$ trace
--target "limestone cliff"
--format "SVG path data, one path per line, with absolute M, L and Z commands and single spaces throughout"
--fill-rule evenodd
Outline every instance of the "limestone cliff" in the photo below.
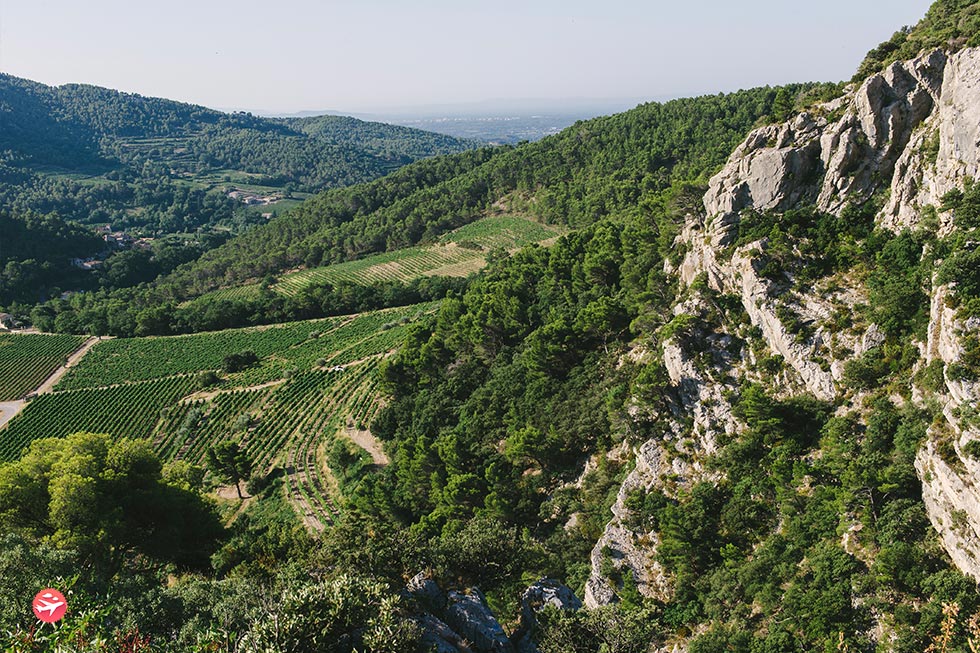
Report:
M 911 61 L 895 63 L 834 101 L 814 107 L 783 124 L 765 126 L 752 132 L 709 183 L 701 214 L 689 216 L 675 245 L 686 253 L 678 267 L 666 266 L 688 290 L 674 314 L 700 314 L 705 291 L 736 298 L 769 352 L 785 361 L 784 371 L 768 381 L 775 394 L 808 393 L 846 409 L 860 411 L 861 397 L 841 386 L 845 362 L 881 344 L 885 337 L 875 324 L 859 323 L 845 333 L 828 327 L 832 315 L 866 301 L 867 291 L 861 280 L 841 274 L 825 287 L 795 288 L 791 282 L 778 284 L 758 271 L 769 244 L 766 238 L 750 243 L 736 242 L 744 211 L 780 213 L 806 204 L 840 217 L 847 207 L 878 199 L 877 226 L 896 232 L 925 226 L 944 235 L 955 229 L 951 214 L 940 211 L 942 196 L 980 172 L 980 49 L 972 48 L 949 54 L 941 50 L 926 51 Z M 635 489 L 656 487 L 667 494 L 677 478 L 698 478 L 700 459 L 713 453 L 717 435 L 739 429 L 724 391 L 751 376 L 751 350 L 699 369 L 691 346 L 673 337 L 662 342 L 660 355 L 670 375 L 677 409 L 668 431 L 638 447 L 636 467 L 623 484 L 604 535 L 594 549 L 586 599 L 593 607 L 616 599 L 602 568 L 631 569 L 641 593 L 664 598 L 670 584 L 655 559 L 657 532 L 633 533 L 624 502 Z M 974 410 L 980 397 L 979 384 L 954 379 L 944 371 L 945 387 L 938 395 L 945 421 L 933 428 L 916 461 L 928 514 L 951 558 L 962 571 L 980 579 L 980 462 L 963 453 L 963 446 L 980 435 L 961 418 L 964 406 Z M 949 288 L 933 283 L 928 341 L 920 343 L 921 367 L 938 360 L 945 368 L 961 357 L 963 333 L 977 332 L 980 322 L 959 319 L 946 300 Z M 724 339 L 743 328 L 723 317 L 698 337 Z M 690 454 L 681 461 L 668 455 L 671 442 L 686 441 Z M 795 334 L 784 319 L 789 312 L 811 328 Z M 922 223 L 927 205 L 937 210 L 935 224 Z M 912 396 L 924 401 L 917 389 Z

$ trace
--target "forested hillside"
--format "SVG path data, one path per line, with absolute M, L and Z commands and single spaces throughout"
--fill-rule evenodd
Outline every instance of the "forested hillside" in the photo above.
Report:
M 81 85 L 52 87 L 0 74 L 0 210 L 20 221 L 60 220 L 146 237 L 167 237 L 168 252 L 147 254 L 142 262 L 137 254 L 117 263 L 117 272 L 97 278 L 70 266 L 70 259 L 103 258 L 112 248 L 85 246 L 59 248 L 41 256 L 21 256 L 13 240 L 4 255 L 15 264 L 0 290 L 0 305 L 43 300 L 57 291 L 130 286 L 168 272 L 222 240 L 287 211 L 312 193 L 375 179 L 419 158 L 465 150 L 473 145 L 438 134 L 333 116 L 305 119 L 271 120 L 240 113 L 227 114 L 197 106 Z M 175 260 L 174 249 L 183 249 Z
M 235 238 L 151 285 L 48 302 L 31 313 L 47 329 L 123 335 L 169 333 L 243 321 L 273 322 L 357 300 L 371 306 L 433 298 L 432 304 L 311 324 L 105 342 L 9 427 L 19 438 L 0 467 L 0 526 L 9 531 L 0 548 L 0 627 L 23 650 L 49 650 L 73 642 L 108 650 L 507 653 L 739 653 L 976 651 L 980 645 L 980 279 L 980 53 L 976 2 L 938 0 L 920 25 L 871 52 L 852 84 L 795 85 L 646 105 L 616 116 L 583 122 L 538 143 L 474 151 L 413 163 L 379 180 L 319 194 L 288 215 Z M 334 285 L 306 269 L 425 243 L 491 215 L 562 226 L 556 243 L 492 252 L 483 271 L 464 281 L 416 278 L 408 283 Z M 117 396 L 128 386 L 158 390 L 167 383 L 171 411 L 147 403 L 144 419 L 158 420 L 156 450 L 115 433 L 44 439 L 62 414 L 88 415 L 84 392 Z M 17 605 L 47 583 L 70 584 L 78 617 L 55 631 L 39 631 Z M 313 282 L 294 296 L 274 290 L 294 274 Z M 224 482 L 220 521 L 201 492 Z M 259 284 L 254 297 L 234 299 L 241 283 Z M 306 506 L 319 497 L 327 507 L 311 522 Z M 138 511 L 125 489 L 133 489 L 152 509 Z M 222 445 L 219 425 L 231 425 L 237 437 Z M 99 416 L 111 431 L 119 410 Z
M 561 134 L 522 146 L 485 149 L 415 163 L 375 182 L 324 193 L 304 203 L 288 215 L 243 234 L 139 292 L 126 291 L 112 295 L 91 295 L 48 304 L 39 317 L 49 326 L 61 315 L 61 328 L 86 331 L 96 321 L 113 324 L 108 333 L 132 333 L 133 325 L 144 323 L 151 333 L 174 333 L 186 327 L 148 317 L 164 303 L 180 301 L 220 287 L 233 286 L 299 267 L 314 267 L 435 241 L 439 235 L 501 209 L 546 222 L 578 228 L 614 214 L 653 217 L 669 212 L 679 221 L 687 203 L 697 201 L 698 187 L 752 126 L 791 108 L 795 102 L 806 103 L 835 87 L 799 85 L 780 89 L 764 88 L 730 94 L 644 105 L 623 114 L 579 123 Z M 668 248 L 677 228 L 669 219 L 659 219 L 661 248 Z M 244 308 L 227 305 L 230 314 L 241 314 Z

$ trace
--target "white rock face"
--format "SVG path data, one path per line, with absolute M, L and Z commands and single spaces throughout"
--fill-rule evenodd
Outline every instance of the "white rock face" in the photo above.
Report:
M 808 391 L 818 398 L 825 400 L 833 399 L 837 392 L 831 372 L 823 370 L 814 359 L 816 346 L 819 342 L 798 342 L 795 336 L 789 332 L 777 316 L 776 309 L 777 302 L 770 290 L 770 283 L 757 274 L 745 249 L 741 249 L 733 255 L 731 266 L 735 283 L 742 300 L 742 304 L 754 325 L 760 328 L 767 343 L 772 351 L 781 355 L 800 377 Z
M 951 379 L 945 372 L 945 391 L 943 412 L 947 422 L 945 429 L 929 428 L 930 439 L 916 456 L 916 467 L 923 485 L 923 498 L 930 521 L 941 537 L 945 548 L 953 561 L 960 570 L 980 581 L 980 484 L 980 462 L 965 454 L 962 448 L 967 442 L 980 438 L 980 433 L 964 425 L 955 415 L 955 409 L 965 406 L 977 406 L 980 399 L 980 384 Z M 940 361 L 946 364 L 958 362 L 963 350 L 958 338 L 961 331 L 977 330 L 978 324 L 960 324 L 954 310 L 947 306 L 948 286 L 934 287 L 932 298 L 926 355 L 927 362 Z M 951 439 L 947 446 L 945 459 L 940 453 L 937 439 Z
M 753 325 L 759 328 L 769 350 L 784 357 L 788 372 L 767 381 L 776 394 L 808 391 L 820 399 L 842 402 L 839 411 L 860 410 L 861 397 L 841 396 L 839 386 L 846 362 L 884 343 L 884 333 L 873 323 L 862 331 L 830 333 L 822 324 L 839 308 L 865 302 L 867 292 L 859 280 L 835 279 L 838 288 L 821 293 L 791 294 L 759 274 L 753 264 L 757 251 L 765 251 L 766 240 L 733 248 L 742 210 L 782 212 L 803 202 L 839 216 L 849 203 L 861 203 L 885 188 L 887 201 L 876 218 L 877 225 L 896 231 L 918 228 L 926 204 L 938 208 L 945 193 L 962 185 L 965 176 L 980 176 L 980 49 L 967 49 L 948 57 L 941 51 L 926 52 L 912 61 L 894 64 L 842 98 L 782 125 L 767 126 L 752 132 L 710 183 L 703 200 L 704 216 L 690 216 L 676 242 L 687 250 L 678 269 L 664 268 L 687 286 L 703 274 L 714 291 L 737 296 Z M 698 369 L 696 358 L 675 339 L 662 343 L 662 357 L 678 400 L 673 422 L 664 433 L 637 448 L 635 469 L 625 479 L 612 510 L 612 517 L 591 555 L 592 572 L 586 586 L 585 605 L 594 607 L 616 601 L 615 589 L 600 570 L 610 562 L 622 572 L 631 572 L 642 595 L 667 600 L 672 593 L 671 577 L 656 561 L 657 532 L 637 533 L 630 529 L 626 498 L 637 489 L 668 493 L 709 478 L 697 458 L 715 452 L 718 435 L 739 429 L 724 390 L 734 388 L 748 373 L 736 360 L 706 372 Z M 947 425 L 933 430 L 915 459 L 926 511 L 954 565 L 980 582 L 980 462 L 964 454 L 963 447 L 980 433 L 963 426 L 955 409 L 980 404 L 980 384 L 953 380 L 946 374 L 942 400 Z M 933 287 L 927 343 L 919 343 L 924 365 L 940 359 L 946 365 L 960 360 L 963 333 L 980 331 L 980 319 L 962 324 L 947 303 L 949 287 Z M 815 327 L 812 338 L 798 340 L 779 319 L 779 304 L 789 304 L 801 320 Z M 688 299 L 674 308 L 674 314 L 697 314 L 697 300 Z M 954 229 L 951 215 L 939 213 L 939 233 L 944 236 Z M 669 452 L 685 440 L 694 456 L 672 457 Z M 684 650 L 684 642 L 660 650 Z M 726 333 L 710 335 L 721 342 Z
M 663 360 L 679 402 L 678 413 L 690 411 L 693 418 L 693 428 L 688 431 L 680 421 L 672 422 L 670 432 L 646 442 L 636 451 L 636 467 L 625 478 L 612 509 L 612 518 L 591 553 L 591 573 L 585 588 L 585 604 L 589 609 L 615 601 L 615 589 L 601 571 L 607 554 L 615 568 L 632 574 L 638 589 L 644 596 L 667 600 L 671 594 L 670 577 L 655 558 L 659 539 L 656 532 L 637 533 L 629 527 L 629 511 L 626 504 L 628 496 L 636 490 L 664 489 L 668 475 L 678 486 L 688 486 L 706 477 L 696 459 L 717 451 L 716 435 L 734 432 L 737 425 L 732 415 L 730 405 L 724 397 L 725 385 L 706 376 L 674 339 L 663 344 Z M 703 308 L 696 299 L 675 306 L 675 313 L 697 315 Z M 678 457 L 670 460 L 664 445 L 664 441 L 672 441 L 673 445 L 695 460 L 692 464 Z
M 863 202 L 877 189 L 876 180 L 888 180 L 893 187 L 893 200 L 886 214 L 893 215 L 900 206 L 912 206 L 907 188 L 894 189 L 895 184 L 919 186 L 919 179 L 909 180 L 918 175 L 923 163 L 913 156 L 921 148 L 926 132 L 919 128 L 935 113 L 948 122 L 947 137 L 940 144 L 940 161 L 946 153 L 955 158 L 961 154 L 976 163 L 976 131 L 980 129 L 980 108 L 970 95 L 978 84 L 980 51 L 973 49 L 956 54 L 947 66 L 947 56 L 938 49 L 907 62 L 897 62 L 865 81 L 853 94 L 817 109 L 829 115 L 844 108 L 843 116 L 830 124 L 826 118 L 803 113 L 785 125 L 773 125 L 754 130 L 732 155 L 724 168 L 711 179 L 704 201 L 709 233 L 717 230 L 724 224 L 736 224 L 740 210 L 750 208 L 760 211 L 782 211 L 804 200 L 814 200 L 820 209 L 837 215 L 850 202 Z M 959 179 L 970 166 L 959 167 L 952 174 L 940 170 L 940 176 Z M 972 128 L 960 125 L 973 119 Z M 951 97 L 939 103 L 946 93 Z
M 876 218 L 877 225 L 896 231 L 918 228 L 926 205 L 939 208 L 943 194 L 962 185 L 965 176 L 980 177 L 980 49 L 972 48 L 949 55 L 938 49 L 892 65 L 841 98 L 781 124 L 753 130 L 711 181 L 703 199 L 704 215 L 690 216 L 675 244 L 687 248 L 678 269 L 664 268 L 687 286 L 703 274 L 713 291 L 738 296 L 753 325 L 759 328 L 769 349 L 783 356 L 789 369 L 778 380 L 768 379 L 774 390 L 786 393 L 807 391 L 824 400 L 842 400 L 838 386 L 846 361 L 883 343 L 884 335 L 874 324 L 862 331 L 830 334 L 820 324 L 840 308 L 867 301 L 861 281 L 841 281 L 842 288 L 824 293 L 792 294 L 760 275 L 753 266 L 754 250 L 764 251 L 766 240 L 733 248 L 743 210 L 781 212 L 801 204 L 813 204 L 822 211 L 840 215 L 849 204 L 860 204 L 884 189 L 886 201 Z M 718 379 L 745 376 L 736 361 L 707 375 L 696 369 L 693 356 L 674 341 L 663 343 L 663 358 L 678 397 L 678 414 L 670 431 L 639 447 L 636 468 L 623 483 L 608 527 L 592 554 L 593 571 L 587 587 L 586 604 L 593 607 L 614 600 L 613 590 L 599 572 L 605 547 L 612 552 L 615 566 L 631 568 L 644 595 L 664 597 L 670 590 L 669 580 L 654 561 L 657 533 L 632 533 L 626 525 L 625 497 L 636 488 L 666 490 L 670 484 L 704 478 L 696 467 L 669 458 L 664 443 L 690 437 L 699 453 L 713 452 L 717 435 L 737 428 Z M 942 398 L 948 428 L 933 431 L 916 460 L 928 514 L 956 566 L 980 580 L 980 463 L 962 453 L 962 446 L 980 435 L 964 428 L 955 414 L 958 407 L 979 405 L 980 384 L 957 381 L 947 376 Z M 961 324 L 946 303 L 948 287 L 933 288 L 928 341 L 919 345 L 926 363 L 941 359 L 945 365 L 960 360 L 962 333 L 980 330 L 980 323 Z M 816 329 L 809 340 L 797 339 L 778 318 L 780 304 L 786 304 Z M 940 236 L 955 229 L 950 214 L 938 213 Z M 845 396 L 841 411 L 861 408 Z M 692 305 L 680 304 L 674 313 L 695 312 Z M 682 427 L 684 417 L 693 418 L 693 432 Z M 937 438 L 951 436 L 952 442 L 941 447 Z
M 975 474 L 966 474 L 947 463 L 939 454 L 934 441 L 930 441 L 919 451 L 914 465 L 923 484 L 923 498 L 930 521 L 941 537 L 945 549 L 956 566 L 965 573 L 980 580 L 980 489 L 974 484 Z
M 615 591 L 610 581 L 602 573 L 604 558 L 608 552 L 614 567 L 631 572 L 639 590 L 645 596 L 666 599 L 670 596 L 669 578 L 660 564 L 656 562 L 655 557 L 658 540 L 656 533 L 637 534 L 627 527 L 628 511 L 625 502 L 630 493 L 638 489 L 648 490 L 656 485 L 663 475 L 662 458 L 664 453 L 656 441 L 650 440 L 644 444 L 636 454 L 636 467 L 626 478 L 621 486 L 612 510 L 613 516 L 591 553 L 591 574 L 586 583 L 584 604 L 589 608 L 611 604 L 615 599 Z
M 899 159 L 891 183 L 890 200 L 880 216 L 881 224 L 896 231 L 904 227 L 913 228 L 918 225 L 921 208 L 929 205 L 939 208 L 943 194 L 961 185 L 964 176 L 976 177 L 980 171 L 980 55 L 980 49 L 972 48 L 953 54 L 945 65 L 941 88 L 936 92 L 937 107 L 914 135 L 909 145 Z M 943 222 L 941 233 L 948 233 L 950 226 L 948 219 Z M 924 150 L 928 144 L 932 149 L 932 155 L 927 157 Z

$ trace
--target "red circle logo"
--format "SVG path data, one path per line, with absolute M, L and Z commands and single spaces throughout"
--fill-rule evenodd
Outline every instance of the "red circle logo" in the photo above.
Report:
M 33 602 L 33 610 L 36 617 L 43 622 L 48 623 L 54 623 L 60 620 L 64 616 L 67 609 L 67 605 L 66 600 L 63 594 L 57 590 L 49 588 L 43 590 L 36 595 Z

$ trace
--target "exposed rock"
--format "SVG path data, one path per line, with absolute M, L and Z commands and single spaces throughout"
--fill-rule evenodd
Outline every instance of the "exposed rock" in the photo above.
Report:
M 529 586 L 521 596 L 521 627 L 515 635 L 517 653 L 536 653 L 538 649 L 533 637 L 534 628 L 536 624 L 536 614 L 549 606 L 559 610 L 574 611 L 581 609 L 583 604 L 569 587 L 554 580 L 545 578 Z
M 421 643 L 424 650 L 434 653 L 469 653 L 473 650 L 467 644 L 465 640 L 461 637 L 446 624 L 432 615 L 424 614 L 417 622 L 422 632 Z
M 445 607 L 446 601 L 446 596 L 438 585 L 424 570 L 407 582 L 406 589 L 409 594 L 428 610 L 436 611 L 440 611 Z
M 628 511 L 626 504 L 627 496 L 637 489 L 649 490 L 661 477 L 663 452 L 658 442 L 652 440 L 645 443 L 636 454 L 636 467 L 627 476 L 619 490 L 615 504 L 612 508 L 613 518 L 607 525 L 591 553 L 591 572 L 585 587 L 585 604 L 589 609 L 615 602 L 616 594 L 611 582 L 602 572 L 606 555 L 611 556 L 611 562 L 617 568 L 631 572 L 640 592 L 647 596 L 665 598 L 669 597 L 669 584 L 667 576 L 661 565 L 655 560 L 657 533 L 637 534 L 627 527 Z
M 831 371 L 825 371 L 813 358 L 820 343 L 819 336 L 809 341 L 799 341 L 794 334 L 790 333 L 778 317 L 777 302 L 771 289 L 772 284 L 757 273 L 746 248 L 742 248 L 733 255 L 731 264 L 734 282 L 742 300 L 742 304 L 754 325 L 760 328 L 769 347 L 773 352 L 781 355 L 800 377 L 806 389 L 820 399 L 831 400 L 837 394 Z
M 885 341 L 886 337 L 877 324 L 871 324 L 865 332 L 861 340 L 859 348 L 855 351 L 855 355 L 859 356 L 873 348 L 881 346 Z
M 881 187 L 881 180 L 894 186 L 896 178 L 906 179 L 913 163 L 907 149 L 917 128 L 927 120 L 944 93 L 951 92 L 953 97 L 942 104 L 944 112 L 968 118 L 980 118 L 979 112 L 969 93 L 980 69 L 971 60 L 977 54 L 972 50 L 957 55 L 947 71 L 945 52 L 936 49 L 908 62 L 897 62 L 867 80 L 850 96 L 815 109 L 827 115 L 844 108 L 843 116 L 831 124 L 826 118 L 804 113 L 784 125 L 771 125 L 753 131 L 732 155 L 724 168 L 710 180 L 704 203 L 712 246 L 727 244 L 740 211 L 749 208 L 760 211 L 782 211 L 810 199 L 822 210 L 837 214 L 850 202 L 863 202 Z M 970 147 L 970 135 L 959 128 L 948 140 L 949 153 L 962 152 L 976 162 L 976 138 Z M 907 189 L 893 191 L 893 197 L 907 197 Z M 967 130 L 977 131 L 978 119 Z M 962 165 L 954 177 L 966 174 Z M 701 251 L 691 256 L 704 256 Z
M 923 485 L 923 498 L 930 521 L 941 537 L 944 547 L 954 563 L 962 571 L 980 581 L 980 490 L 965 469 L 959 471 L 952 466 L 940 455 L 935 441 L 930 439 L 917 455 L 915 465 Z M 962 464 L 961 454 L 957 446 L 957 460 Z
M 575 611 L 582 608 L 582 603 L 571 589 L 565 585 L 553 579 L 545 578 L 529 586 L 521 596 L 522 619 L 533 620 L 534 614 L 549 606 L 560 610 Z
M 841 332 L 832 315 L 866 300 L 859 280 L 834 279 L 837 288 L 821 293 L 774 283 L 758 273 L 756 266 L 766 240 L 736 247 L 739 222 L 744 211 L 781 212 L 807 202 L 836 215 L 884 190 L 885 204 L 875 219 L 878 225 L 896 231 L 920 226 L 927 205 L 940 209 L 942 196 L 963 184 L 964 177 L 980 177 L 980 48 L 966 48 L 948 57 L 941 49 L 923 53 L 911 61 L 894 63 L 840 98 L 782 124 L 762 127 L 749 134 L 710 183 L 703 199 L 704 213 L 689 215 L 675 243 L 686 250 L 680 265 L 664 267 L 687 287 L 703 276 L 714 291 L 738 296 L 753 325 L 759 328 L 769 349 L 785 358 L 788 370 L 777 380 L 767 379 L 779 393 L 807 391 L 824 400 L 836 400 L 846 361 L 884 344 L 884 334 L 877 325 Z M 715 436 L 734 427 L 727 401 L 706 389 L 723 387 L 716 379 L 745 375 L 745 368 L 729 361 L 706 373 L 698 370 L 680 342 L 663 344 L 663 360 L 675 388 L 678 409 L 665 433 L 637 448 L 637 468 L 625 480 L 612 510 L 613 517 L 592 553 L 593 570 L 586 587 L 586 604 L 591 607 L 615 600 L 615 591 L 597 570 L 604 564 L 632 571 L 642 594 L 667 598 L 670 582 L 654 561 L 657 533 L 633 533 L 627 525 L 626 497 L 635 489 L 669 491 L 671 484 L 683 484 L 699 474 L 696 456 L 671 457 L 681 439 L 692 437 L 694 451 L 713 452 Z M 956 409 L 980 404 L 980 384 L 950 378 L 947 371 L 941 400 L 947 423 L 930 431 L 930 439 L 916 459 L 927 510 L 956 566 L 980 580 L 980 482 L 980 462 L 964 454 L 961 447 L 980 436 L 959 417 Z M 956 363 L 963 354 L 962 333 L 980 330 L 980 320 L 963 324 L 947 304 L 948 288 L 934 288 L 927 342 L 918 344 L 926 362 Z M 793 335 L 779 318 L 788 306 L 807 329 Z M 939 236 L 954 231 L 953 215 L 937 213 Z M 860 406 L 843 401 L 839 411 L 860 410 Z M 682 303 L 674 312 L 696 314 L 692 307 Z M 680 424 L 693 416 L 693 433 Z
M 934 426 L 929 429 L 929 440 L 916 457 L 916 468 L 923 486 L 923 498 L 930 521 L 939 533 L 945 548 L 958 568 L 980 581 L 980 490 L 975 481 L 980 475 L 980 462 L 965 454 L 961 447 L 980 435 L 970 428 L 965 428 L 953 413 L 955 409 L 965 405 L 976 407 L 980 401 L 980 387 L 976 383 L 951 379 L 948 374 L 944 374 L 947 393 L 944 399 L 943 412 L 947 423 L 941 428 Z M 938 360 L 946 364 L 957 362 L 962 354 L 959 332 L 980 326 L 974 322 L 959 326 L 955 311 L 946 304 L 950 288 L 944 285 L 933 288 L 926 354 L 927 362 Z M 940 440 L 946 440 L 946 446 L 940 447 Z
M 677 395 L 677 419 L 672 424 L 669 431 L 645 443 L 636 451 L 636 467 L 624 479 L 611 510 L 614 515 L 591 552 L 591 572 L 585 588 L 585 606 L 592 608 L 616 602 L 616 589 L 602 571 L 609 563 L 622 574 L 631 574 L 639 592 L 644 596 L 667 600 L 671 592 L 670 577 L 656 559 L 656 549 L 659 539 L 656 532 L 637 533 L 629 525 L 628 496 L 638 490 L 665 489 L 668 475 L 672 484 L 685 487 L 706 477 L 698 459 L 717 451 L 716 436 L 720 433 L 731 433 L 737 428 L 729 403 L 725 398 L 726 384 L 718 379 L 709 378 L 675 339 L 662 345 L 664 363 Z M 700 315 L 705 309 L 699 298 L 693 298 L 675 307 L 676 314 Z M 685 457 L 674 456 L 672 460 L 663 446 L 666 440 Z M 680 419 L 683 415 L 693 415 L 693 428 L 688 429 Z M 720 336 L 699 332 L 693 340 Z
M 514 653 L 514 647 L 487 604 L 485 598 L 477 588 L 471 588 L 465 592 L 457 591 L 450 591 L 447 596 L 447 606 L 445 612 L 445 623 L 471 643 L 474 649 L 483 653 Z
M 980 92 L 980 48 L 971 48 L 960 51 L 952 57 L 945 71 L 942 96 L 939 108 L 939 120 L 940 140 L 937 161 L 936 179 L 940 184 L 939 191 L 949 190 L 965 176 L 976 177 L 980 171 L 980 103 L 976 100 Z

